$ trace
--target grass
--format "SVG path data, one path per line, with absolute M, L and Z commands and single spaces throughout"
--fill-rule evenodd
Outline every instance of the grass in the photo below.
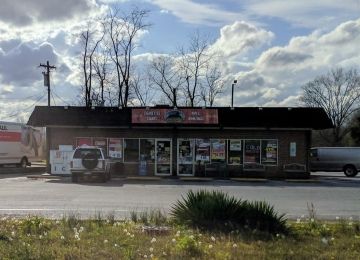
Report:
M 296 221 L 286 223 L 290 231 L 288 235 L 280 234 L 266 235 L 262 232 L 254 230 L 242 231 L 236 229 L 225 233 L 218 231 L 203 231 L 174 223 L 169 219 L 158 224 L 169 227 L 164 233 L 156 229 L 143 229 L 149 224 L 156 228 L 156 221 L 164 220 L 160 212 L 148 212 L 146 217 L 137 217 L 136 221 L 116 221 L 112 215 L 103 217 L 99 214 L 90 220 L 82 220 L 75 215 L 68 216 L 60 220 L 51 220 L 38 217 L 16 218 L 1 218 L 0 223 L 0 259 L 192 259 L 326 259 L 360 259 L 360 221 L 351 219 L 338 219 L 328 222 L 321 221 L 311 218 L 300 218 Z M 146 223 L 141 223 L 144 218 Z

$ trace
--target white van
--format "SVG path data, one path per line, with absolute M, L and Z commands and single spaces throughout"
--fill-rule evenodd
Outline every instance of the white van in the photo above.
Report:
M 25 167 L 30 164 L 34 161 L 39 161 L 44 159 L 45 151 L 45 133 L 44 128 L 36 128 L 19 123 L 7 122 L 0 121 L 0 165 L 16 164 L 18 166 Z
M 360 169 L 360 147 L 315 147 L 310 149 L 310 165 L 311 171 L 317 171 L 338 172 L 343 171 L 347 177 L 355 177 Z

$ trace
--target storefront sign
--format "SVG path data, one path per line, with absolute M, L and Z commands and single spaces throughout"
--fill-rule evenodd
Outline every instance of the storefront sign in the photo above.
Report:
M 148 108 L 150 109 L 142 108 L 133 108 L 132 111 L 132 123 L 137 124 L 145 124 L 143 123 L 152 124 L 180 123 L 185 124 L 218 124 L 218 109 L 204 109 L 198 108 L 190 109 L 192 108 L 180 109 L 164 109 Z

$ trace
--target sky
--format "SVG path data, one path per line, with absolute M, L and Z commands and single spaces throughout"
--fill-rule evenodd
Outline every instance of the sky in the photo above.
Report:
M 141 34 L 140 45 L 135 54 L 134 60 L 142 64 L 157 54 L 174 54 L 182 46 L 187 44 L 191 35 L 198 31 L 212 39 L 211 48 L 218 50 L 222 57 L 218 65 L 227 81 L 224 93 L 217 99 L 216 106 L 229 106 L 231 99 L 231 84 L 236 78 L 234 106 L 299 106 L 302 85 L 320 75 L 326 74 L 332 69 L 339 67 L 360 69 L 360 0 L 301 0 L 226 0 L 220 1 L 204 0 L 98 0 L 0 0 L 0 120 L 26 122 L 35 105 L 47 105 L 47 89 L 43 86 L 42 69 L 38 65 L 48 60 L 58 68 L 52 73 L 51 82 L 52 93 L 51 104 L 56 105 L 77 105 L 81 86 L 81 48 L 77 37 L 88 23 L 95 20 L 116 6 L 125 12 L 135 6 L 146 9 L 150 11 L 147 21 L 152 25 Z

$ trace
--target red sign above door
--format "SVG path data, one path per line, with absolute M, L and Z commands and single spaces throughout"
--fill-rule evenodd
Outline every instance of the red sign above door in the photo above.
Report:
M 132 108 L 132 123 L 137 124 L 164 124 L 168 123 L 187 124 L 218 124 L 218 109 L 187 108 L 171 109 L 163 108 Z

